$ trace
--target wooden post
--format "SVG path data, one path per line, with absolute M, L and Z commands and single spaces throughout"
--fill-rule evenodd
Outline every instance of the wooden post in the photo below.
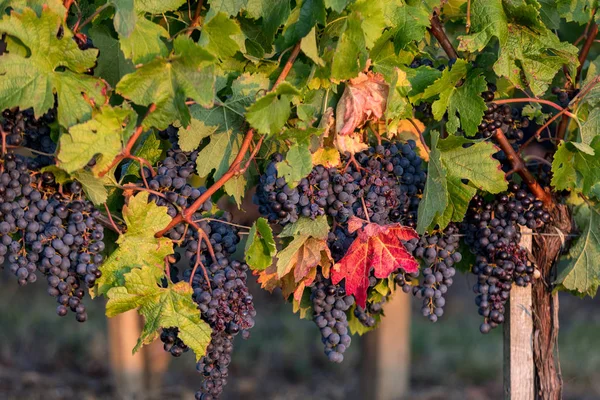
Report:
M 513 285 L 508 303 L 507 316 L 504 326 L 504 400 L 534 400 L 535 372 L 533 352 L 533 325 L 532 302 L 532 290 L 531 285 L 524 287 Z M 531 229 L 521 228 L 522 236 L 520 245 L 531 252 L 532 246 Z
M 145 397 L 144 364 L 144 358 L 142 353 L 131 354 L 136 344 L 141 330 L 139 315 L 136 310 L 132 310 L 108 319 L 109 343 L 109 352 L 111 365 L 119 398 L 126 400 L 141 399 Z
M 385 316 L 382 320 L 378 329 L 365 335 L 362 349 L 363 353 L 362 370 L 363 382 L 361 399 L 384 400 L 398 400 L 407 394 L 409 385 L 410 345 L 410 319 L 411 307 L 410 296 L 398 290 L 388 303 L 384 305 Z

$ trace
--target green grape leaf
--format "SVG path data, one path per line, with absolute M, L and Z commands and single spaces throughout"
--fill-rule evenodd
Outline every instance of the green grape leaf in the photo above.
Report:
M 250 17 L 256 20 L 262 18 L 261 28 L 261 32 L 264 36 L 265 40 L 264 47 L 265 51 L 270 51 L 276 33 L 278 29 L 287 19 L 290 13 L 290 2 L 287 0 L 248 0 L 246 11 Z
M 350 2 L 350 0 L 325 0 L 325 5 L 326 7 L 331 9 L 334 11 L 339 13 L 343 11 Z
M 367 0 L 357 0 L 351 5 L 350 9 L 360 15 L 362 19 L 362 23 L 361 26 L 364 33 L 366 47 L 369 48 L 373 47 L 376 42 L 381 36 L 383 31 L 387 26 L 381 2 L 374 2 Z
M 66 10 L 61 0 L 43 0 L 45 1 L 37 0 L 0 0 L 0 15 L 4 15 L 7 9 L 11 9 L 21 14 L 26 8 L 30 8 L 34 10 L 38 16 L 41 16 L 43 9 L 47 8 L 60 15 L 65 15 Z
M 563 42 L 551 31 L 542 25 L 537 6 L 521 3 L 517 6 L 512 2 L 507 2 L 500 0 L 473 0 L 471 11 L 471 35 L 461 36 L 459 50 L 473 51 L 481 51 L 490 41 L 495 36 L 499 42 L 499 56 L 494 68 L 496 74 L 506 77 L 518 88 L 530 88 L 536 96 L 542 95 L 547 89 L 556 74 L 564 65 L 568 66 L 572 76 L 575 76 L 575 71 L 578 65 L 578 49 L 569 43 Z
M 581 130 L 581 138 L 583 143 L 586 144 L 591 145 L 594 139 L 600 135 L 600 108 L 595 108 L 591 109 L 586 120 L 583 124 Z
M 541 7 L 539 11 L 541 20 L 545 26 L 549 29 L 559 29 L 560 25 L 560 17 L 556 5 L 556 0 L 537 0 Z
M 250 125 L 260 133 L 267 134 L 275 134 L 279 132 L 288 120 L 291 112 L 291 102 L 294 97 L 300 94 L 298 90 L 288 83 L 284 82 L 277 87 L 275 91 L 269 93 L 259 99 L 246 110 L 246 119 Z
M 124 275 L 124 285 L 110 289 L 107 294 L 106 315 L 112 317 L 135 308 L 144 317 L 145 323 L 133 353 L 137 352 L 143 345 L 151 343 L 158 337 L 160 328 L 178 327 L 179 338 L 194 351 L 197 362 L 206 352 L 206 348 L 210 342 L 212 329 L 201 317 L 196 305 L 192 298 L 193 290 L 188 282 L 182 281 L 175 284 L 171 283 L 165 288 L 159 286 L 156 281 L 154 267 L 143 266 Z
M 135 0 L 135 10 L 139 13 L 162 14 L 168 11 L 175 10 L 177 9 L 187 1 L 185 0 Z M 211 2 L 211 7 L 214 2 Z
M 587 24 L 593 17 L 592 11 L 599 6 L 596 0 L 556 0 L 556 4 L 560 17 L 565 18 L 567 22 L 575 22 L 581 25 Z
M 473 141 L 457 136 L 450 137 L 439 141 L 435 140 L 436 146 L 431 148 L 429 170 L 426 184 L 427 190 L 419 207 L 419 220 L 418 230 L 422 232 L 437 225 L 443 230 L 452 221 L 462 221 L 466 212 L 469 202 L 479 189 L 493 194 L 506 191 L 508 186 L 498 160 L 491 157 L 499 150 L 489 142 Z M 436 147 L 439 151 L 440 166 L 437 160 Z M 443 202 L 444 207 L 439 206 L 435 201 Z M 421 216 L 425 216 L 425 222 L 420 221 Z M 464 144 L 471 144 L 470 147 L 464 148 Z M 432 139 L 436 138 L 436 133 L 432 133 Z M 429 208 L 436 210 L 433 214 Z M 463 184 L 463 179 L 469 182 Z
M 143 120 L 144 127 L 154 126 L 159 129 L 166 129 L 172 121 L 178 120 L 185 126 L 189 125 L 191 117 L 190 112 L 185 102 L 189 97 L 201 105 L 208 106 L 213 104 L 215 85 L 215 58 L 204 49 L 195 44 L 192 40 L 183 35 L 177 37 L 174 41 L 174 54 L 167 58 L 158 58 L 142 66 L 133 73 L 124 76 L 118 84 L 115 90 L 121 95 L 137 104 L 147 106 L 154 103 L 157 109 Z
M 476 134 L 480 123 L 487 108 L 483 98 L 479 95 L 487 89 L 485 79 L 475 71 L 469 71 L 467 60 L 458 59 L 451 70 L 446 69 L 438 79 L 423 92 L 423 98 L 429 98 L 436 95 L 440 98 L 432 103 L 433 116 L 440 121 L 447 112 L 448 116 L 447 128 L 450 133 L 455 133 L 460 125 L 468 137 Z M 458 82 L 463 83 L 457 87 Z
M 209 21 L 217 15 L 217 14 L 222 13 L 229 17 L 230 16 L 234 16 L 238 14 L 242 8 L 245 8 L 249 0 L 210 0 L 210 8 L 205 18 L 205 22 Z
M 214 169 L 213 179 L 217 180 L 228 170 L 231 164 L 239 152 L 243 141 L 243 135 L 238 132 L 235 132 L 231 131 L 214 133 L 210 138 L 210 142 L 200 151 L 196 161 L 196 168 L 197 172 L 200 177 L 207 177 Z M 243 176 L 239 176 L 233 178 L 225 184 L 224 188 L 227 193 L 234 196 L 237 203 L 239 206 L 245 192 L 246 180 Z
M 568 254 L 562 258 L 558 265 L 558 274 L 557 281 L 565 289 L 577 292 L 584 295 L 594 296 L 600 284 L 600 265 L 598 261 L 600 258 L 600 210 L 598 205 L 590 205 L 583 203 L 574 210 L 574 217 L 581 233 L 572 246 Z
M 155 57 L 160 56 L 164 57 L 168 55 L 168 50 L 166 45 L 161 38 L 168 38 L 169 34 L 165 28 L 147 19 L 140 15 L 136 21 L 135 27 L 128 37 L 120 37 L 120 43 L 121 49 L 125 57 L 132 60 L 134 64 L 144 64 L 152 61 Z
M 368 54 L 366 48 L 365 35 L 362 28 L 361 16 L 356 12 L 354 12 L 346 18 L 335 50 L 331 67 L 331 79 L 340 81 L 350 79 L 356 77 L 359 73 L 365 69 Z
M 134 6 L 134 0 L 111 0 L 110 2 L 115 8 L 115 14 L 113 20 L 115 31 L 123 38 L 127 38 L 134 31 L 136 24 L 136 19 L 137 19 Z
M 573 142 L 561 142 L 554 156 L 552 166 L 552 171 L 553 175 L 551 183 L 557 190 L 571 190 L 589 196 L 595 194 L 594 187 L 600 180 L 600 137 L 596 137 L 591 145 L 594 154 L 589 154 L 588 150 L 581 146 L 575 146 Z
M 409 43 L 423 39 L 427 28 L 430 24 L 430 9 L 422 1 L 416 1 L 414 5 L 409 4 L 405 4 L 396 8 L 392 18 L 393 22 L 396 27 L 394 34 L 394 45 L 397 52 L 406 48 Z
M 286 155 L 285 160 L 277 164 L 278 175 L 283 177 L 290 187 L 295 187 L 299 181 L 309 175 L 312 170 L 313 165 L 312 160 L 312 155 L 307 144 L 297 144 L 292 145 Z
M 88 32 L 89 36 L 99 51 L 96 68 L 94 68 L 94 76 L 101 77 L 107 81 L 110 85 L 114 87 L 124 75 L 135 71 L 135 67 L 131 60 L 126 59 L 119 45 L 119 41 L 111 36 L 110 28 L 103 25 L 94 25 Z
M 0 32 L 17 39 L 29 49 L 30 55 L 26 57 L 17 54 L 9 53 L 1 56 L 0 71 L 0 110 L 17 106 L 24 110 L 32 106 L 37 119 L 55 105 L 55 92 L 58 100 L 58 120 L 61 125 L 67 127 L 90 118 L 92 109 L 91 101 L 97 104 L 105 104 L 107 86 L 102 80 L 82 74 L 94 66 L 98 52 L 97 49 L 79 50 L 70 30 L 65 26 L 62 38 L 57 38 L 56 33 L 62 25 L 63 16 L 55 13 L 50 9 L 44 9 L 39 18 L 33 9 L 25 8 L 21 14 L 14 12 L 9 16 L 5 15 L 0 22 Z
M 301 217 L 294 223 L 286 225 L 278 236 L 279 237 L 292 237 L 302 235 L 310 236 L 319 239 L 326 239 L 330 230 L 330 227 L 327 221 L 327 216 L 319 216 L 314 219 L 306 217 Z
M 298 12 L 293 12 L 289 17 L 295 19 L 292 24 L 285 29 L 284 36 L 286 43 L 291 44 L 297 43 L 301 39 L 306 36 L 317 23 L 325 25 L 326 15 L 324 0 L 302 0 L 302 3 L 299 8 Z
M 124 143 L 130 135 L 137 116 L 132 109 L 116 108 L 105 106 L 94 114 L 92 119 L 84 123 L 72 126 L 66 134 L 60 135 L 59 150 L 57 157 L 59 166 L 70 174 L 86 166 L 93 157 L 99 154 L 100 156 L 96 158 L 96 164 L 93 168 L 93 172 L 97 175 L 106 169 L 121 151 Z
M 112 178 L 108 175 L 101 179 L 94 176 L 92 172 L 83 169 L 74 172 L 72 176 L 80 182 L 83 188 L 83 190 L 86 196 L 94 205 L 98 205 L 106 203 L 108 196 L 108 191 L 104 183 L 113 185 L 117 182 L 111 182 Z
M 261 271 L 265 269 L 272 264 L 273 258 L 276 255 L 277 251 L 271 228 L 266 219 L 261 217 L 257 219 L 252 226 L 245 248 L 245 258 L 246 262 L 251 269 Z
M 423 234 L 428 226 L 432 223 L 437 214 L 442 214 L 446 208 L 448 203 L 448 193 L 446 171 L 441 159 L 441 153 L 437 147 L 440 134 L 436 131 L 432 131 L 431 136 L 431 151 L 429 155 L 428 171 L 426 184 L 423 193 L 423 197 L 418 208 L 417 228 L 416 229 L 419 234 Z
M 173 242 L 166 237 L 156 238 L 155 234 L 159 232 L 169 224 L 171 218 L 167 213 L 167 207 L 159 207 L 154 202 L 148 203 L 148 192 L 140 192 L 129 199 L 129 204 L 123 207 L 123 217 L 127 226 L 127 231 L 118 238 L 117 242 L 118 247 L 106 260 L 100 268 L 102 275 L 96 282 L 95 295 L 101 295 L 106 294 L 110 288 L 117 286 L 124 286 L 125 282 L 124 275 L 133 269 L 143 266 L 151 267 L 156 284 L 164 275 L 164 258 L 173 253 Z
M 409 51 L 402 51 L 397 54 L 394 48 L 394 44 L 390 40 L 391 32 L 385 32 L 374 45 L 370 52 L 369 59 L 370 57 L 373 68 L 373 71 L 380 73 L 385 76 L 388 81 L 397 75 L 397 69 L 411 63 L 413 56 Z
M 220 12 L 207 22 L 203 26 L 199 44 L 221 59 L 232 57 L 236 52 L 240 50 L 240 42 L 243 43 L 243 39 L 239 37 L 243 34 L 238 24 L 224 13 Z
M 308 57 L 316 64 L 321 67 L 325 65 L 324 61 L 319 55 L 316 36 L 316 30 L 313 26 L 313 28 L 308 35 L 304 37 L 301 41 L 301 49 L 307 57 Z
M 259 93 L 264 92 L 269 88 L 270 84 L 269 79 L 262 73 L 253 74 L 245 73 L 232 82 L 231 87 L 232 95 L 222 102 L 209 109 L 195 105 L 191 106 L 190 110 L 194 118 L 200 121 L 203 121 L 206 126 L 213 126 L 218 127 L 217 132 L 222 132 L 231 130 L 236 131 L 240 131 L 245 123 L 245 116 L 246 108 L 252 104 Z
M 202 140 L 212 135 L 217 131 L 218 127 L 205 125 L 203 121 L 192 118 L 190 124 L 187 128 L 183 126 L 179 128 L 178 135 L 178 144 L 183 151 L 192 151 L 197 150 Z

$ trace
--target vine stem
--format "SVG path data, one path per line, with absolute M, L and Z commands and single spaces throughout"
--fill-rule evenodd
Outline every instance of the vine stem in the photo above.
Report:
M 557 104 L 551 101 L 542 99 L 538 99 L 529 97 L 523 98 L 517 98 L 507 99 L 495 100 L 491 102 L 501 105 L 502 104 L 518 103 L 529 102 L 538 103 L 548 105 L 562 112 L 572 118 L 578 118 L 573 113 L 569 112 L 567 107 L 567 111 L 563 111 L 564 108 Z
M 97 16 L 103 11 L 111 5 L 109 1 L 96 9 L 93 13 L 80 24 L 77 24 L 73 29 L 73 33 L 75 34 L 76 33 L 82 28 L 89 23 Z
M 105 202 L 104 206 L 107 213 L 108 218 L 111 224 L 113 229 L 120 235 L 122 235 L 122 232 L 114 221 L 111 213 L 109 209 L 107 204 Z
M 589 52 L 593 44 L 598 33 L 598 24 L 593 20 L 595 16 L 596 10 L 595 8 L 592 14 L 591 27 L 583 46 L 581 50 L 578 58 L 579 62 L 576 75 L 575 80 L 570 82 L 569 89 L 573 89 L 577 83 L 581 75 L 583 65 L 589 54 Z M 562 118 L 557 128 L 556 133 L 556 137 L 562 140 L 564 140 L 567 130 L 569 123 L 569 117 L 566 113 Z
M 199 197 L 195 201 L 195 202 L 185 209 L 174 218 L 171 221 L 164 229 L 156 234 L 157 237 L 161 237 L 172 228 L 182 222 L 186 222 L 189 224 L 195 224 L 192 219 L 195 212 L 216 192 L 229 180 L 238 174 L 241 169 L 241 165 L 244 157 L 247 153 L 255 133 L 255 129 L 251 128 L 247 131 L 238 153 L 225 174 L 224 174 Z M 270 92 L 274 91 L 280 83 L 284 81 L 289 73 L 300 51 L 300 42 L 298 42 L 291 53 L 279 76 L 276 80 Z
M 134 158 L 131 152 L 136 142 L 139 138 L 143 132 L 143 126 L 141 122 L 136 128 L 133 134 L 129 139 L 125 148 L 121 152 L 111 163 L 107 168 L 99 173 L 99 176 L 102 177 L 107 173 L 114 167 L 124 159 L 129 158 Z M 149 107 L 144 119 L 146 119 L 150 114 L 156 110 L 156 106 L 153 102 Z M 139 161 L 139 157 L 135 157 L 136 160 Z M 143 173 L 143 169 L 141 172 Z
M 430 20 L 431 26 L 427 28 L 430 33 L 434 36 L 450 59 L 458 59 L 458 54 L 453 46 L 444 30 L 440 19 L 437 11 L 434 11 Z
M 499 127 L 495 132 L 494 137 L 500 148 L 506 155 L 508 160 L 512 167 L 512 172 L 516 172 L 523 180 L 527 185 L 533 194 L 544 203 L 547 207 L 552 208 L 553 202 L 551 195 L 542 188 L 528 169 L 523 161 L 510 144 L 503 131 Z
M 201 11 L 203 7 L 204 0 L 199 0 L 197 4 L 193 19 L 191 21 L 190 25 L 188 29 L 189 29 L 188 35 L 191 35 L 194 30 L 195 27 L 199 26 L 200 22 Z

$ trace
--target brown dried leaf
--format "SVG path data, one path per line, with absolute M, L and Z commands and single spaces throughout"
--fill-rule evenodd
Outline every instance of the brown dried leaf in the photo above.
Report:
M 337 134 L 343 136 L 348 135 L 354 132 L 356 128 L 363 126 L 367 121 L 375 121 L 383 117 L 386 107 L 389 90 L 389 86 L 385 81 L 382 75 L 377 73 L 365 72 L 347 82 L 344 92 L 337 105 L 336 112 L 336 130 Z

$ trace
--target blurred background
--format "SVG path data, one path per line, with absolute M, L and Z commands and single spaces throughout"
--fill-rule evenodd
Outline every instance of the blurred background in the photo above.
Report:
M 108 322 L 104 315 L 103 299 L 87 300 L 89 320 L 79 324 L 72 315 L 60 319 L 55 312 L 56 304 L 45 292 L 45 285 L 36 284 L 20 288 L 7 271 L 0 271 L 0 399 L 90 399 L 124 399 L 117 391 L 111 359 L 130 356 L 130 349 L 117 349 L 118 354 L 111 353 Z M 249 340 L 236 339 L 229 381 L 222 399 L 366 399 L 373 398 L 360 389 L 368 386 L 373 376 L 364 366 L 373 348 L 365 344 L 365 338 L 354 337 L 343 364 L 330 364 L 323 353 L 318 330 L 311 321 L 301 320 L 292 312 L 291 305 L 284 303 L 279 293 L 270 294 L 252 284 L 257 312 L 256 325 Z M 412 314 L 410 329 L 409 390 L 403 399 L 502 399 L 502 329 L 497 329 L 487 336 L 479 334 L 480 319 L 471 292 L 474 276 L 460 275 L 450 290 L 445 314 L 435 325 L 419 315 L 420 301 L 411 299 Z M 560 297 L 560 356 L 566 399 L 600 399 L 600 316 L 598 299 L 581 299 L 565 294 Z M 138 399 L 194 399 L 194 392 L 200 387 L 201 377 L 196 373 L 193 353 L 189 352 L 177 359 L 170 356 L 163 358 L 160 340 L 157 346 L 148 353 L 160 355 L 145 362 L 145 368 L 160 370 L 164 363 L 169 362 L 164 374 L 155 373 L 147 382 L 137 382 L 140 388 L 131 397 Z M 386 323 L 395 327 L 406 322 L 394 320 L 395 315 L 388 315 Z M 399 291 L 396 296 L 407 296 Z

